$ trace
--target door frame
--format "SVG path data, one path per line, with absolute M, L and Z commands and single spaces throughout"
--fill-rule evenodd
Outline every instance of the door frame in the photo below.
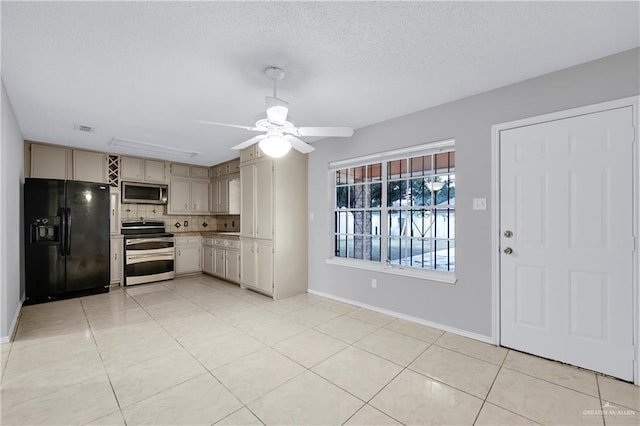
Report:
M 527 126 L 629 106 L 632 107 L 633 126 L 634 130 L 632 175 L 633 211 L 633 219 L 632 230 L 635 241 L 632 272 L 633 316 L 632 323 L 634 352 L 634 383 L 640 386 L 640 289 L 639 276 L 640 254 L 639 246 L 640 214 L 640 184 L 638 167 L 640 163 L 638 144 L 638 124 L 640 120 L 640 96 L 634 96 L 536 116 L 513 121 L 496 124 L 491 127 L 491 206 L 492 212 L 491 216 L 492 284 L 492 340 L 494 344 L 501 345 L 501 336 L 500 319 L 501 311 L 500 292 L 501 288 L 500 263 L 500 209 L 501 205 L 500 192 L 500 135 L 502 131 Z

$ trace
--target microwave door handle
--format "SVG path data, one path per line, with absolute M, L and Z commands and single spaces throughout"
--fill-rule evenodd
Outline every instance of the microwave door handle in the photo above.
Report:
M 71 238 L 72 218 L 71 209 L 67 207 L 66 212 L 66 244 L 65 242 L 66 250 L 66 256 L 71 255 Z

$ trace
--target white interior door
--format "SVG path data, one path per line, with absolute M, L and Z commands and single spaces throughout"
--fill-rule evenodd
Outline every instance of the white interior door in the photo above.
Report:
M 500 261 L 501 345 L 590 369 L 628 380 L 633 380 L 633 194 L 632 190 L 633 162 L 633 130 L 632 107 L 626 107 L 500 131 Z

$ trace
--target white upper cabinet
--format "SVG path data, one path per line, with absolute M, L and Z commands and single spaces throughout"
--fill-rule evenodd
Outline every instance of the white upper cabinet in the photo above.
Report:
M 163 183 L 165 182 L 165 164 L 163 161 L 151 160 L 144 160 L 144 179 L 146 182 Z
M 188 165 L 175 163 L 171 163 L 169 169 L 170 174 L 171 176 L 180 177 L 190 177 L 190 166 Z
M 73 180 L 100 183 L 106 183 L 107 179 L 106 160 L 106 154 L 102 153 L 77 150 L 73 150 Z
M 169 185 L 168 214 L 173 214 L 190 213 L 191 211 L 190 205 L 191 201 L 190 194 L 191 196 L 191 180 L 186 178 L 171 178 Z
M 142 181 L 144 174 L 144 163 L 143 159 L 130 157 L 121 156 L 120 161 L 120 179 L 126 181 L 132 180 L 133 181 Z
M 193 166 L 191 166 L 191 177 L 195 179 L 208 179 L 209 177 L 209 169 L 205 167 Z
M 120 159 L 120 179 L 124 181 L 133 181 L 155 183 L 166 183 L 165 172 L 165 161 L 138 158 L 122 156 Z
M 72 162 L 71 155 L 71 150 L 66 148 L 54 146 L 32 144 L 30 150 L 31 159 L 30 164 L 31 168 L 29 177 L 36 178 L 59 179 L 63 180 L 72 179 L 72 171 L 71 166 Z
M 191 180 L 191 213 L 201 213 L 205 214 L 209 212 L 209 182 L 206 180 Z

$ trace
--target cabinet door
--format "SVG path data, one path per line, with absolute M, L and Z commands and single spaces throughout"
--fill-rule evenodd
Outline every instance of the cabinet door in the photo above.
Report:
M 165 164 L 163 161 L 149 160 L 144 160 L 144 179 L 146 182 L 165 183 Z
M 191 169 L 191 176 L 192 178 L 201 179 L 208 179 L 209 177 L 209 169 L 206 167 L 202 167 L 192 166 Z
M 240 252 L 237 250 L 226 250 L 226 275 L 225 277 L 229 280 L 236 282 L 240 282 Z
M 209 209 L 209 188 L 210 184 L 209 181 L 191 180 L 191 212 L 196 213 L 208 213 Z
M 255 244 L 254 240 L 248 239 L 250 240 L 241 240 L 241 273 L 240 277 L 242 285 L 256 286 L 256 261 Z
M 269 239 L 273 238 L 273 182 L 273 163 L 269 159 L 256 163 L 256 173 L 255 208 L 254 212 L 255 218 L 255 237 L 260 238 Z
M 214 266 L 214 274 L 224 278 L 226 273 L 225 264 L 226 254 L 226 250 L 221 248 L 214 248 L 214 259 L 215 257 Z
M 169 168 L 171 176 L 184 177 L 189 177 L 190 175 L 190 166 L 182 164 L 172 163 L 171 163 Z
M 256 287 L 265 292 L 271 294 L 273 293 L 273 261 L 272 242 L 269 240 L 256 240 Z
M 102 183 L 106 183 L 106 157 L 103 153 L 73 150 L 73 180 L 80 181 Z
M 255 193 L 255 165 L 249 165 L 241 168 L 241 214 L 240 221 L 241 235 L 245 237 L 254 237 L 254 217 L 255 205 L 254 201 Z
M 176 274 L 185 273 L 197 272 L 201 270 L 200 264 L 201 248 L 200 246 L 189 245 L 187 246 L 181 246 L 177 247 L 176 260 Z
M 168 214 L 174 214 L 187 213 L 191 212 L 190 205 L 191 187 L 191 183 L 190 179 L 178 178 L 170 178 L 169 191 Z
M 219 196 L 219 187 L 218 180 L 214 180 L 211 182 L 210 193 L 210 211 L 211 213 L 215 213 L 219 212 L 219 206 L 218 202 Z
M 123 237 L 117 237 L 115 238 L 111 238 L 110 243 L 110 284 L 117 284 L 122 282 L 123 270 Z
M 71 158 L 71 150 L 59 147 L 31 144 L 31 166 L 30 177 L 36 178 L 57 179 L 65 180 L 71 178 L 71 172 L 70 168 Z
M 241 213 L 240 204 L 241 206 L 241 190 L 240 175 L 241 174 L 237 173 L 228 177 L 228 214 L 233 215 L 240 215 Z
M 202 267 L 203 271 L 210 274 L 214 274 L 214 248 L 207 246 L 203 246 L 202 253 L 203 251 Z
M 120 234 L 121 230 L 120 229 L 121 226 L 120 221 L 120 193 L 117 188 L 111 187 L 110 190 L 110 234 Z
M 230 174 L 239 173 L 240 169 L 240 159 L 235 159 L 237 160 L 233 160 L 228 163 L 228 173 Z
M 120 178 L 125 181 L 129 180 L 136 181 L 143 181 L 144 176 L 143 171 L 144 166 L 143 159 L 138 158 L 126 157 L 122 156 L 120 160 Z
M 225 213 L 229 213 L 229 191 L 228 184 L 229 186 L 229 181 L 227 177 L 223 177 L 218 180 L 218 206 L 219 212 Z

